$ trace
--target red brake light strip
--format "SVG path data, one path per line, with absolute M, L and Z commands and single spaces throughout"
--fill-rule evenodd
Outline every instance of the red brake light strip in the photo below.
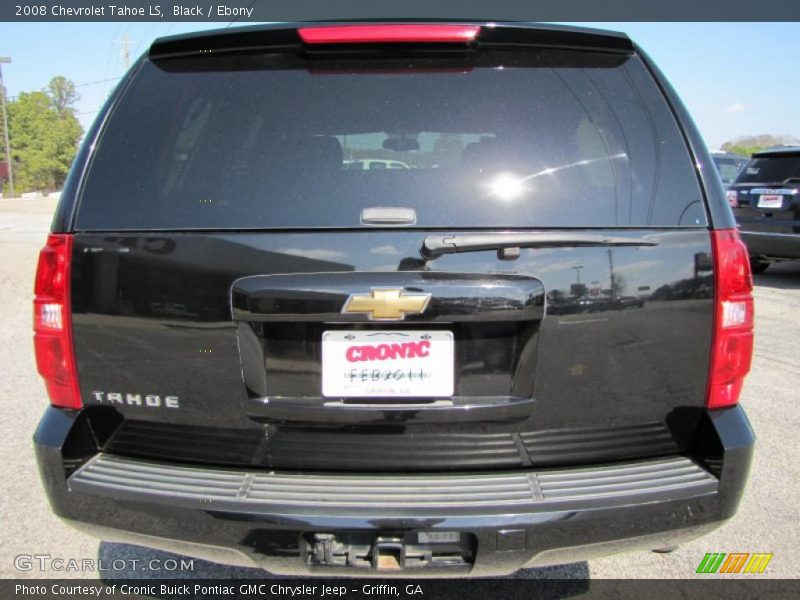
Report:
M 361 25 L 310 27 L 299 28 L 298 33 L 305 44 L 344 44 L 389 43 L 469 43 L 475 39 L 480 29 L 479 25 L 458 25 L 446 24 L 440 25 L 418 24 L 387 24 L 383 25 Z

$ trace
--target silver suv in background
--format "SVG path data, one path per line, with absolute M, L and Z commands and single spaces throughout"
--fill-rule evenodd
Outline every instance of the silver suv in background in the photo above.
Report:
M 712 151 L 712 158 L 722 181 L 726 187 L 733 182 L 749 159 L 746 157 L 723 151 Z

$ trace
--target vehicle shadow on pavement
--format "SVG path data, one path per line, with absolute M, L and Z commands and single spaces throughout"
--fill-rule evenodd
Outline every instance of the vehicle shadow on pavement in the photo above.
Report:
M 778 289 L 800 289 L 800 261 L 789 261 L 771 265 L 765 273 L 754 276 L 754 282 L 757 287 L 764 287 Z
M 225 565 L 150 548 L 129 544 L 106 542 L 100 542 L 98 550 L 99 563 L 106 567 L 98 575 L 105 582 L 124 579 L 183 579 L 202 580 L 255 579 L 282 579 L 286 577 L 273 574 L 261 569 Z M 541 589 L 537 586 L 536 598 L 564 598 L 587 593 L 590 587 L 588 562 L 584 561 L 571 564 L 525 569 L 518 571 L 509 577 L 501 577 L 496 579 L 520 579 L 541 581 Z M 166 570 L 175 561 L 179 566 L 182 561 L 193 560 L 191 569 Z M 454 590 L 453 597 L 463 600 L 463 590 Z M 120 569 L 115 567 L 123 564 L 126 568 Z M 413 579 L 413 574 L 409 574 L 409 579 Z M 525 590 L 530 591 L 528 585 Z

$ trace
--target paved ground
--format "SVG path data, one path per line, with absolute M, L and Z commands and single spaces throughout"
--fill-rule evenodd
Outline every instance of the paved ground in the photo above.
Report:
M 800 557 L 797 552 L 800 515 L 800 470 L 797 445 L 800 422 L 797 387 L 800 382 L 800 318 L 800 264 L 782 264 L 756 278 L 756 347 L 752 373 L 746 384 L 743 401 L 759 439 L 748 491 L 738 515 L 721 529 L 666 556 L 647 552 L 623 555 L 546 570 L 536 569 L 519 572 L 517 577 L 634 578 L 693 578 L 696 566 L 706 552 L 771 552 L 775 555 L 766 572 L 773 577 L 796 577 L 800 571 Z M 168 558 L 162 553 L 130 546 L 102 543 L 66 527 L 51 515 L 39 484 L 32 453 L 31 435 L 47 402 L 33 363 L 31 340 L 31 294 L 37 254 L 49 225 L 54 203 L 46 200 L 0 200 L 0 387 L 2 435 L 0 439 L 0 455 L 4 460 L 4 489 L 0 497 L 0 522 L 4 524 L 0 549 L 0 577 L 63 575 L 35 570 L 23 574 L 14 568 L 14 557 L 21 554 L 45 554 L 68 558 L 103 558 L 107 563 L 117 558 Z M 225 567 L 196 560 L 194 577 L 259 576 L 260 572 Z M 62 573 L 67 576 L 87 577 L 83 573 Z

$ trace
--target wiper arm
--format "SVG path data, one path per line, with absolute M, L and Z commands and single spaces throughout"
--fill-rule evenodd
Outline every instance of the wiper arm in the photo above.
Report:
M 595 247 L 654 246 L 658 243 L 651 238 L 627 236 L 613 236 L 597 233 L 561 232 L 513 232 L 507 233 L 472 234 L 439 236 L 431 234 L 425 238 L 420 249 L 421 256 L 426 259 L 432 259 L 447 254 L 488 250 L 498 250 L 499 259 L 513 259 L 517 257 L 521 248 L 582 247 Z

